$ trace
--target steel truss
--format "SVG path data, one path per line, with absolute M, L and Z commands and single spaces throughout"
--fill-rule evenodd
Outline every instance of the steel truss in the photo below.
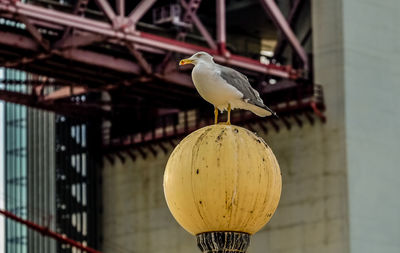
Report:
M 138 44 L 146 47 L 141 49 L 144 51 L 152 51 L 153 49 L 165 51 L 171 51 L 187 55 L 190 55 L 198 51 L 205 51 L 214 55 L 214 59 L 218 62 L 265 74 L 286 78 L 295 78 L 301 75 L 300 71 L 293 70 L 287 67 L 270 64 L 266 65 L 252 59 L 236 55 L 230 54 L 224 49 L 224 44 L 226 39 L 225 28 L 224 1 L 220 0 L 217 1 L 217 34 L 220 50 L 200 46 L 143 32 L 138 31 L 135 28 L 138 21 L 152 5 L 156 1 L 152 0 L 143 0 L 132 12 L 129 16 L 116 15 L 107 1 L 103 0 L 96 0 L 96 2 L 106 15 L 110 22 L 107 23 L 72 14 L 11 0 L 0 0 L 0 10 L 4 12 L 3 17 L 11 17 L 16 15 L 23 18 L 28 29 L 33 35 L 35 42 L 31 41 L 25 45 L 15 45 L 23 47 L 23 49 L 38 49 L 38 44 L 49 45 L 34 26 L 37 21 L 45 28 L 50 29 L 56 25 L 69 28 L 79 29 L 79 31 L 86 34 L 73 39 L 77 45 L 89 45 L 97 40 L 90 36 L 100 35 L 106 37 L 110 40 L 120 43 L 122 41 L 133 44 Z M 58 54 L 69 59 L 73 53 L 64 51 L 60 45 L 64 44 L 68 37 L 63 36 L 63 38 L 54 44 L 59 47 L 53 47 L 51 50 L 46 46 L 47 51 L 51 51 L 45 55 Z M 286 25 L 284 30 L 295 44 L 298 52 L 304 52 L 296 38 L 289 31 L 288 25 Z M 3 33 L 1 37 L 0 43 L 6 44 L 15 43 L 17 38 L 11 38 Z M 266 6 L 273 8 L 273 14 L 276 15 L 280 13 L 273 1 L 266 1 Z M 280 25 L 285 24 L 281 13 L 278 19 Z M 91 59 L 95 63 L 102 64 L 100 57 L 97 59 Z M 195 12 L 190 12 L 190 16 L 197 20 Z M 117 1 L 120 6 L 124 6 L 124 1 Z M 26 41 L 26 37 L 21 39 Z M 121 65 L 126 67 L 126 63 Z
M 174 108 L 182 111 L 204 108 L 204 104 L 195 92 L 187 70 L 177 71 L 175 57 L 192 54 L 198 51 L 206 51 L 213 55 L 216 62 L 238 68 L 248 76 L 252 82 L 256 84 L 262 97 L 275 109 L 290 114 L 290 110 L 297 111 L 305 106 L 280 108 L 278 104 L 301 103 L 298 101 L 312 100 L 314 85 L 309 77 L 310 63 L 308 57 L 285 18 L 273 0 L 260 0 L 261 4 L 292 47 L 302 63 L 302 68 L 294 69 L 289 65 L 263 64 L 256 60 L 229 52 L 226 47 L 225 0 L 216 0 L 216 39 L 212 36 L 196 14 L 202 0 L 179 0 L 184 11 L 182 19 L 186 24 L 195 26 L 205 42 L 196 44 L 182 41 L 188 36 L 189 30 L 183 27 L 174 39 L 138 30 L 139 21 L 157 0 L 143 0 L 131 11 L 127 10 L 128 1 L 117 0 L 113 8 L 107 0 L 94 0 L 103 15 L 94 17 L 84 14 L 91 1 L 85 0 L 76 1 L 76 5 L 70 13 L 58 8 L 45 8 L 36 1 L 25 3 L 14 0 L 0 0 L 0 16 L 8 21 L 0 33 L 0 66 L 21 69 L 37 74 L 50 77 L 27 83 L 30 92 L 24 94 L 10 91 L 0 90 L 0 99 L 7 101 L 52 111 L 69 116 L 102 118 L 112 121 L 119 117 L 124 117 L 120 110 L 128 108 L 125 112 L 139 109 L 150 116 L 149 120 L 161 117 L 162 108 Z M 85 101 L 85 96 L 93 92 L 98 93 L 105 92 L 119 99 L 100 100 L 93 102 Z M 14 80 L 0 80 L 4 85 L 14 85 Z M 277 80 L 276 85 L 268 85 L 269 77 Z M 58 87 L 50 92 L 46 92 L 46 86 Z M 139 115 L 135 120 L 143 122 L 143 117 Z M 316 107 L 323 108 L 323 102 Z M 319 110 L 311 110 L 315 113 Z

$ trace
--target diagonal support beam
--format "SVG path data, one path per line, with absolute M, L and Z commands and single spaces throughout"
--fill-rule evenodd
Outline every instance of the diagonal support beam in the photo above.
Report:
M 136 59 L 138 63 L 145 72 L 146 74 L 150 75 L 152 72 L 152 68 L 151 66 L 144 57 L 142 53 L 136 49 L 135 44 L 131 44 L 127 43 L 126 45 L 128 49 L 135 58 Z
M 50 49 L 49 42 L 45 39 L 43 37 L 39 31 L 37 29 L 30 21 L 25 15 L 20 15 L 19 17 L 22 23 L 23 22 L 25 24 L 26 28 L 30 33 L 32 36 L 39 44 L 44 50 L 49 51 Z
M 8 14 L 23 14 L 30 18 L 38 19 L 45 22 L 66 26 L 68 25 L 86 32 L 98 34 L 106 36 L 112 39 L 121 40 L 163 50 L 171 51 L 187 55 L 190 55 L 198 51 L 204 51 L 214 55 L 214 59 L 218 62 L 253 71 L 285 78 L 298 78 L 298 74 L 296 70 L 289 69 L 284 66 L 277 66 L 272 64 L 266 65 L 255 60 L 233 54 L 228 57 L 208 48 L 159 36 L 142 32 L 133 34 L 115 30 L 111 25 L 107 23 L 73 15 L 58 11 L 23 3 L 18 1 L 12 4 L 10 1 L 2 0 L 0 3 L 0 10 Z M 3 38 L 0 35 L 0 40 Z
M 206 28 L 202 23 L 196 14 L 192 9 L 190 3 L 188 5 L 185 0 L 181 0 L 180 2 L 184 9 L 186 9 L 185 18 L 188 17 L 187 19 L 189 19 L 193 22 L 200 33 L 204 38 L 211 49 L 216 50 L 218 49 L 217 45 L 212 37 Z M 177 35 L 179 36 L 181 40 L 186 34 L 186 33 Z M 199 0 L 191 0 L 193 1 L 197 1 L 197 8 L 199 4 L 200 6 Z M 186 19 L 185 22 L 187 22 Z
M 125 0 L 116 0 L 116 6 L 117 14 L 120 16 L 124 17 L 125 15 Z
M 181 0 L 180 2 L 182 6 L 186 9 L 186 13 L 183 16 L 183 21 L 186 23 L 190 23 L 191 21 L 191 15 L 192 13 L 195 14 L 200 5 L 200 4 L 202 0 L 189 0 L 189 1 L 187 4 L 186 0 Z
M 89 0 L 78 0 L 75 5 L 75 7 L 73 13 L 74 14 L 79 16 L 83 16 L 88 4 Z M 70 26 L 67 26 L 64 30 L 63 35 L 62 35 L 60 40 L 56 42 L 61 42 L 69 37 L 72 29 Z
M 95 0 L 95 1 L 98 6 L 103 12 L 112 24 L 115 22 L 116 15 L 114 11 L 110 5 L 107 0 Z
M 292 25 L 298 15 L 300 8 L 304 2 L 304 0 L 294 0 L 287 19 L 288 24 L 292 27 Z M 286 46 L 287 44 L 287 40 L 285 37 L 281 36 L 280 37 L 274 51 L 274 55 L 279 57 L 282 52 Z
M 156 1 L 157 0 L 142 0 L 129 15 L 128 18 L 130 23 L 130 27 L 134 30 L 136 29 L 136 25 L 137 23 L 151 7 Z
M 299 41 L 277 5 L 274 0 L 260 0 L 262 4 L 262 5 L 273 21 L 278 27 L 282 32 L 288 40 L 295 51 L 300 58 L 302 60 L 305 72 L 308 72 L 309 68 L 308 57 L 304 49 L 301 45 Z
M 191 15 L 193 22 L 200 33 L 204 38 L 211 49 L 216 50 L 218 49 L 217 45 L 212 37 L 206 28 L 202 23 L 196 14 L 191 14 Z
M 217 0 L 216 3 L 216 9 L 217 35 L 217 40 L 219 52 L 225 56 L 227 52 L 226 47 L 226 19 L 225 4 L 225 0 Z

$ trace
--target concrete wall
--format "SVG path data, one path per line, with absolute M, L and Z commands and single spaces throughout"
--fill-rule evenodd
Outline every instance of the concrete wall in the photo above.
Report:
M 396 0 L 370 0 L 366 1 L 348 0 L 343 2 L 344 38 L 344 57 L 346 121 L 349 196 L 350 244 L 352 253 L 367 252 L 380 252 L 389 253 L 400 252 L 400 199 L 399 195 L 400 185 L 400 113 L 400 18 L 400 2 Z
M 291 130 L 287 130 L 282 125 L 280 133 L 272 133 L 264 137 L 275 152 L 282 170 L 283 182 L 283 189 L 281 201 L 276 214 L 265 228 L 253 236 L 249 252 L 308 252 L 347 252 L 347 233 L 346 190 L 344 149 L 338 139 L 338 132 L 331 132 L 327 125 L 317 124 L 313 126 L 307 123 L 301 128 L 294 126 Z M 160 150 L 158 156 L 154 157 L 149 153 L 147 159 L 140 158 L 134 162 L 127 157 L 125 164 L 118 161 L 112 166 L 106 159 L 103 171 L 103 192 L 104 197 L 103 224 L 104 238 L 103 251 L 107 253 L 120 249 L 124 252 L 187 252 L 198 252 L 194 238 L 180 227 L 174 220 L 165 203 L 162 186 L 162 180 L 163 172 L 168 156 Z
M 134 163 L 128 156 L 125 164 L 122 164 L 120 160 L 116 160 L 115 164 L 111 165 L 108 160 L 104 160 L 103 179 L 103 203 L 104 207 L 103 212 L 103 252 L 133 252 L 137 253 L 142 252 L 177 252 L 175 253 L 184 252 L 188 253 L 197 251 L 195 239 L 178 225 L 170 214 L 164 198 L 162 182 L 164 168 L 169 155 L 158 150 L 159 155 L 155 158 L 152 154 L 148 153 L 148 158 L 144 160 L 141 156 Z
M 289 130 L 282 127 L 280 133 L 272 133 L 264 137 L 275 152 L 282 170 L 283 182 L 283 189 L 281 201 L 277 211 L 269 224 L 260 232 L 253 236 L 249 252 L 347 252 L 346 186 L 344 168 L 343 150 L 339 143 L 332 145 L 333 140 L 337 138 L 337 133 L 327 137 L 326 126 L 319 124 L 313 125 L 307 124 L 300 128 L 296 126 Z M 118 161 L 112 166 L 106 159 L 103 171 L 104 211 L 103 209 L 104 252 L 113 252 L 117 248 L 127 249 L 120 252 L 198 252 L 194 238 L 182 229 L 174 220 L 165 203 L 162 187 L 162 179 L 164 167 L 168 157 L 160 151 L 156 158 L 149 154 L 147 159 L 140 158 L 134 162 L 127 157 L 125 164 Z

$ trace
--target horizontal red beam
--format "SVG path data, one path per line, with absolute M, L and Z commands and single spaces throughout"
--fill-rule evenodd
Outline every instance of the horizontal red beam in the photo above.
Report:
M 51 103 L 51 101 L 39 101 L 37 96 L 31 95 L 5 90 L 0 90 L 0 100 L 12 103 L 23 105 L 34 108 L 55 112 L 64 115 L 77 118 L 90 118 L 103 117 L 107 118 L 110 117 L 109 112 L 99 108 L 86 108 L 83 104 L 75 103 Z
M 8 211 L 0 209 L 0 214 L 17 222 L 23 224 L 32 229 L 44 235 L 52 238 L 55 239 L 60 242 L 68 244 L 81 250 L 85 251 L 89 253 L 101 253 L 101 252 L 94 249 L 86 246 L 79 242 L 73 240 L 69 238 L 64 235 L 59 234 L 53 231 L 48 229 L 47 227 L 41 226 L 30 221 L 21 218 Z
M 87 50 L 80 49 L 74 48 L 69 49 L 61 50 L 55 49 L 48 53 L 42 53 L 33 58 L 23 58 L 19 60 L 3 64 L 6 67 L 14 67 L 20 64 L 28 63 L 37 59 L 47 58 L 54 54 L 63 57 L 63 58 L 72 60 L 91 65 L 112 69 L 117 71 L 135 74 L 140 74 L 140 67 L 135 63 L 131 61 Z M 35 41 L 25 36 L 13 34 L 14 33 L 0 31 L 0 43 L 8 46 L 12 46 L 21 49 L 32 51 L 38 50 L 38 47 Z
M 17 61 L 3 63 L 3 66 L 14 67 L 24 63 L 31 62 L 41 57 L 49 57 L 53 54 L 63 57 L 63 58 L 87 64 L 106 68 L 121 72 L 129 73 L 139 75 L 140 73 L 140 67 L 135 62 L 120 58 L 118 58 L 108 55 L 81 49 L 69 48 L 71 49 L 59 50 L 53 50 L 49 53 L 43 53 L 38 55 L 34 58 L 23 58 Z M 35 41 L 25 36 L 17 35 L 12 33 L 0 31 L 0 44 L 17 47 L 17 48 L 30 51 L 34 51 L 38 49 L 38 47 Z M 160 74 L 155 74 L 156 77 L 165 81 L 189 87 L 193 87 L 193 85 L 189 75 L 178 72 L 172 72 L 164 75 Z M 19 42 L 13 45 L 13 41 Z
M 298 75 L 297 71 L 291 69 L 283 66 L 276 66 L 271 64 L 266 65 L 248 58 L 237 56 L 232 56 L 226 57 L 208 48 L 195 45 L 159 36 L 141 32 L 134 32 L 130 33 L 123 31 L 114 29 L 111 24 L 82 17 L 55 10 L 45 8 L 24 3 L 18 1 L 4 0 L 0 0 L 0 10 L 5 13 L 20 14 L 24 15 L 32 19 L 38 20 L 49 23 L 50 26 L 56 24 L 66 26 L 88 32 L 103 35 L 113 39 L 117 39 L 165 50 L 172 51 L 183 54 L 190 55 L 198 51 L 205 51 L 212 54 L 217 62 L 223 63 L 261 73 L 287 78 L 296 78 Z
M 273 64 L 264 64 L 256 60 L 250 58 L 232 54 L 228 57 L 220 55 L 218 51 L 209 48 L 180 41 L 148 33 L 140 32 L 140 37 L 151 40 L 155 42 L 164 43 L 171 46 L 176 47 L 176 46 L 183 49 L 188 49 L 187 54 L 190 55 L 196 53 L 194 52 L 203 51 L 213 55 L 215 61 L 221 63 L 239 67 L 250 70 L 263 73 L 282 77 L 295 79 L 298 78 L 298 73 L 294 70 L 287 66 L 280 66 Z

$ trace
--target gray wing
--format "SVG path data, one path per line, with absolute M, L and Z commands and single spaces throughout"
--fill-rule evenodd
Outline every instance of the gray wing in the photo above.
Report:
M 220 71 L 220 74 L 223 79 L 229 84 L 233 86 L 240 91 L 243 95 L 243 99 L 246 102 L 268 110 L 269 111 L 273 114 L 275 114 L 271 109 L 264 105 L 263 101 L 260 97 L 259 93 L 254 89 L 251 86 L 249 82 L 247 77 L 241 73 L 231 68 L 220 65 L 217 65 Z

